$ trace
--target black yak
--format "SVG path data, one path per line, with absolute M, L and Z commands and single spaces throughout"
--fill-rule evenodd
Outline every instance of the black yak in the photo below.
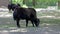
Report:
M 37 28 L 39 25 L 40 20 L 37 18 L 36 12 L 34 8 L 25 8 L 17 7 L 19 8 L 15 8 L 13 15 L 14 21 L 15 19 L 17 23 L 17 27 L 20 27 L 19 22 L 19 20 L 24 19 L 26 20 L 26 28 L 28 25 L 28 21 L 31 21 L 34 28 L 34 24 Z

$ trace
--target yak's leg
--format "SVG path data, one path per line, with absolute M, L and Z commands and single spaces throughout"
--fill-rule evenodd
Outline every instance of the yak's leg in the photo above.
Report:
M 17 18 L 17 27 L 20 28 L 19 21 Z
M 33 26 L 34 28 L 34 22 L 31 20 Z
M 28 20 L 26 18 L 26 27 L 28 27 Z

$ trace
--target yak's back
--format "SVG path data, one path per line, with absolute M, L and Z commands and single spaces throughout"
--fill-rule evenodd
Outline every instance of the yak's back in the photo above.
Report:
M 19 8 L 16 8 L 14 12 L 18 18 L 23 18 L 24 19 L 34 17 L 32 18 L 36 18 L 36 13 L 35 9 L 31 8 L 23 8 L 17 7 Z

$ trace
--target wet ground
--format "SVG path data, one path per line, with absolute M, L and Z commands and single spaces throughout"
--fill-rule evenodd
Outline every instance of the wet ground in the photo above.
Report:
M 21 20 L 20 22 L 21 26 L 21 28 L 17 28 L 16 23 L 13 19 L 12 14 L 7 12 L 0 12 L 0 34 L 60 34 L 60 25 L 56 24 L 51 24 L 45 23 L 41 23 L 39 27 L 32 27 L 31 23 L 29 21 L 29 26 L 27 27 L 25 27 L 25 22 L 24 24 L 25 20 Z

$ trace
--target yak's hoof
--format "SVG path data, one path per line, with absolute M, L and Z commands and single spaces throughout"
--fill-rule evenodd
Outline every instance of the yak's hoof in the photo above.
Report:
M 16 26 L 19 28 L 20 28 L 20 26 Z

